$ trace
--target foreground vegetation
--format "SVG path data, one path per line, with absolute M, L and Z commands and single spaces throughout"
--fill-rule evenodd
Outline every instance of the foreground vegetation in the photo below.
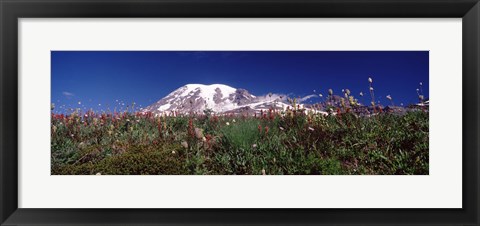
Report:
M 358 116 L 353 113 L 339 111 L 335 114 L 326 115 L 298 110 L 290 110 L 282 113 L 271 110 L 255 116 L 239 115 L 228 115 L 218 116 L 207 112 L 203 115 L 165 115 L 156 117 L 149 113 L 96 114 L 91 111 L 81 115 L 75 113 L 68 115 L 52 114 L 51 133 L 51 174 L 84 174 L 89 175 L 100 174 L 104 175 L 119 174 L 163 174 L 174 175 L 197 174 L 235 175 L 266 174 L 286 175 L 297 174 L 322 174 L 326 175 L 373 174 L 387 175 L 398 174 L 429 174 L 429 124 L 428 111 L 414 110 L 403 114 L 381 113 L 369 116 Z

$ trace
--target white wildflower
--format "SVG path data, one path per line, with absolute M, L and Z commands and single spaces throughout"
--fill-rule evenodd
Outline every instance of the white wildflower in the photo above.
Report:
M 372 83 L 373 81 L 371 77 L 368 78 L 369 83 Z
M 181 144 L 184 148 L 188 148 L 188 143 L 186 141 L 182 141 Z
M 310 127 L 308 127 L 308 130 L 313 131 L 314 131 L 314 128 Z
M 226 125 L 229 126 L 231 124 L 228 122 L 226 122 Z
M 266 175 L 266 173 L 265 169 L 263 169 L 261 170 L 262 174 L 262 175 Z
M 204 138 L 203 131 L 203 130 L 199 128 L 195 128 L 195 135 L 198 139 L 202 139 L 203 136 Z

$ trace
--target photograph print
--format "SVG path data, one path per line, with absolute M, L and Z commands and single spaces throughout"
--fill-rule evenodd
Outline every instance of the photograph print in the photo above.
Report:
M 337 175 L 429 175 L 429 51 L 51 51 L 51 175 Z

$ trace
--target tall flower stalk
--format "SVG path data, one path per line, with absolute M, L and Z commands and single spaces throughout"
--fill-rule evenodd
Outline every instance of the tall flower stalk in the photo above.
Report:
M 416 89 L 418 98 L 420 103 L 422 103 L 423 105 L 424 99 L 423 90 L 422 88 L 423 84 L 421 81 L 419 84 L 419 88 Z
M 375 106 L 375 102 L 374 89 L 372 85 L 373 81 L 371 77 L 368 78 L 369 86 L 369 90 L 371 97 L 371 104 L 374 108 Z
M 328 90 L 329 98 L 328 96 L 329 102 L 328 106 L 329 104 L 329 106 L 333 105 L 333 90 L 331 89 Z
M 392 106 L 395 106 L 393 102 L 393 100 L 391 96 L 389 95 L 387 95 L 386 98 L 390 101 Z
M 360 92 L 359 95 L 360 95 L 362 104 L 364 103 L 364 99 L 363 96 L 364 96 L 363 92 Z

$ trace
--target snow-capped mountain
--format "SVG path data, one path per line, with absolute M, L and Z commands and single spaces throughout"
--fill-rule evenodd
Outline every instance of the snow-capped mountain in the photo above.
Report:
M 258 112 L 261 110 L 267 110 L 272 108 L 285 110 L 289 106 L 286 102 L 286 98 L 275 95 L 264 97 L 258 97 L 249 93 L 246 89 L 234 88 L 226 85 L 220 84 L 205 85 L 201 84 L 188 84 L 177 89 L 155 103 L 143 109 L 142 112 L 151 112 L 156 114 L 163 113 L 178 112 L 182 114 L 194 113 L 203 113 L 204 110 L 211 109 L 217 113 L 233 113 L 250 112 L 248 113 Z

